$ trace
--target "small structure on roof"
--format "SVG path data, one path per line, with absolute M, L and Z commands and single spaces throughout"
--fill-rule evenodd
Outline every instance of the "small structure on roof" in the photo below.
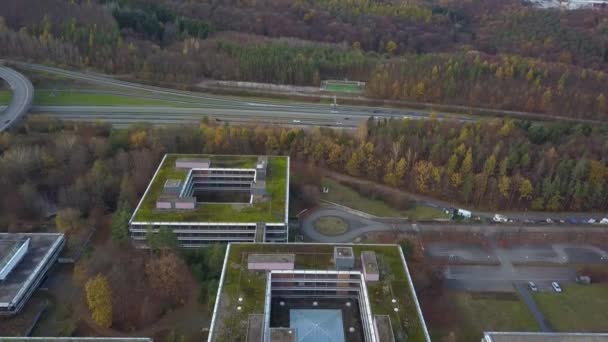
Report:
M 379 281 L 379 270 L 376 255 L 376 253 L 372 251 L 361 251 L 361 258 L 363 274 L 366 281 L 370 281 L 371 282 L 375 281 Z
M 353 269 L 355 264 L 355 260 L 353 251 L 352 247 L 336 246 L 334 249 L 334 258 L 336 269 L 341 270 L 348 270 Z
M 275 328 L 270 328 L 270 342 L 295 342 L 297 341 L 296 334 L 296 329 L 291 328 L 287 328 L 277 327 Z
M 388 315 L 374 315 L 374 324 L 376 328 L 377 340 L 380 342 L 395 342 L 395 338 L 393 332 L 390 316 Z
M 295 263 L 295 254 L 248 254 L 248 269 L 251 270 L 267 271 L 274 270 L 293 270 Z
M 185 170 L 194 169 L 206 169 L 210 167 L 211 163 L 210 159 L 206 158 L 177 158 L 175 164 L 175 169 L 187 169 Z

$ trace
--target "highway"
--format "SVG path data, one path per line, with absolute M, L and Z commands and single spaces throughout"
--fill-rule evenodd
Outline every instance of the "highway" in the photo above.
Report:
M 393 117 L 399 119 L 407 118 L 416 119 L 426 118 L 427 116 L 416 113 L 392 110 L 372 110 L 365 108 L 339 107 L 331 110 L 328 105 L 315 108 L 303 105 L 266 105 L 258 103 L 238 104 L 229 105 L 207 104 L 200 108 L 133 106 L 38 106 L 32 107 L 32 112 L 47 114 L 63 120 L 92 121 L 100 121 L 109 122 L 120 125 L 125 125 L 137 122 L 147 122 L 153 124 L 181 124 L 198 123 L 206 116 L 213 120 L 231 122 L 251 123 L 258 122 L 287 125 L 304 126 L 355 127 L 362 121 L 372 116 L 378 119 Z
M 406 118 L 417 119 L 429 118 L 430 112 L 423 110 L 415 110 L 380 107 L 343 105 L 333 106 L 329 104 L 276 101 L 215 95 L 156 87 L 118 80 L 104 75 L 78 72 L 28 63 L 14 63 L 23 68 L 100 85 L 123 89 L 130 92 L 144 93 L 148 96 L 153 94 L 155 99 L 177 101 L 189 107 L 95 106 L 34 106 L 32 112 L 49 115 L 64 120 L 107 122 L 120 126 L 124 126 L 138 122 L 145 122 L 153 124 L 184 124 L 199 123 L 205 116 L 223 122 L 280 124 L 300 126 L 355 127 L 361 121 L 372 117 L 376 119 L 391 118 L 402 119 Z M 436 117 L 440 120 L 450 118 L 462 121 L 477 121 L 469 116 L 441 113 L 437 113 Z
M 10 127 L 13 122 L 17 121 L 20 117 L 28 112 L 32 103 L 34 94 L 34 88 L 30 81 L 20 73 L 12 69 L 0 66 L 0 77 L 7 82 L 11 89 L 13 94 L 10 102 L 0 114 L 0 133 Z

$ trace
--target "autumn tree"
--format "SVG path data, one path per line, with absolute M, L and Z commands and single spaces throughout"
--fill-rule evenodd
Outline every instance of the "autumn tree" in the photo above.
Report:
M 159 295 L 169 298 L 175 303 L 182 301 L 187 293 L 187 289 L 191 282 L 188 268 L 180 257 L 173 252 L 163 252 L 160 256 L 149 259 L 145 267 L 145 273 L 150 282 L 151 286 L 156 290 Z
M 55 218 L 55 224 L 58 230 L 62 232 L 67 234 L 75 232 L 82 229 L 83 223 L 81 218 L 81 214 L 79 210 L 74 208 L 65 208 L 59 210 Z
M 113 315 L 112 306 L 112 295 L 109 283 L 106 277 L 99 273 L 98 275 L 88 280 L 85 285 L 86 299 L 89 310 L 94 321 L 99 325 L 105 328 L 109 328 L 112 324 Z

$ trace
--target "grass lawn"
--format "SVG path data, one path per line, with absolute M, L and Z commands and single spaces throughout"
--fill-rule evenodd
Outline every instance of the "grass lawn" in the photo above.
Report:
M 11 92 L 8 90 L 0 89 L 0 105 L 7 105 L 9 102 L 12 96 Z
M 453 293 L 450 297 L 453 301 L 457 309 L 457 317 L 462 323 L 457 325 L 460 331 L 455 331 L 456 341 L 480 341 L 483 331 L 537 331 L 538 327 L 533 317 L 523 302 L 514 294 L 479 294 L 463 292 L 458 293 Z
M 404 212 L 391 207 L 381 200 L 377 199 L 372 199 L 361 196 L 358 192 L 351 188 L 331 179 L 325 178 L 323 181 L 323 186 L 329 188 L 329 193 L 325 194 L 322 194 L 322 199 L 333 202 L 377 216 L 404 216 Z
M 140 97 L 136 97 L 136 95 L 122 95 L 102 93 L 55 91 L 53 97 L 51 91 L 43 90 L 36 90 L 34 98 L 34 104 L 41 106 L 74 106 L 78 105 L 97 106 L 155 106 L 178 107 L 190 107 L 195 106 L 183 103 Z M 12 95 L 10 91 L 6 90 L 0 90 L 0 105 L 8 105 Z
M 44 90 L 35 92 L 34 104 L 39 105 L 54 106 L 75 105 L 108 106 L 177 106 L 182 105 L 179 103 L 153 99 L 142 97 L 135 97 L 132 95 L 122 95 L 84 92 L 75 92 L 57 91 L 53 92 Z
M 564 291 L 559 294 L 552 292 L 545 292 L 535 293 L 534 297 L 539 307 L 549 322 L 556 331 L 582 331 L 603 332 L 608 331 L 608 284 L 602 284 L 582 285 L 576 284 L 562 285 Z
M 378 199 L 365 197 L 352 188 L 331 179 L 325 178 L 322 185 L 329 188 L 329 193 L 322 194 L 321 198 L 325 200 L 333 202 L 358 210 L 377 216 L 392 217 L 406 217 L 415 220 L 428 220 L 438 218 L 449 218 L 442 210 L 424 205 L 414 204 L 413 208 L 401 210 L 393 207 L 379 198 Z
M 429 220 L 433 219 L 442 218 L 448 219 L 449 215 L 442 210 L 437 208 L 432 207 L 423 205 L 417 205 L 413 208 L 405 211 L 405 216 L 411 219 L 416 220 Z
M 318 219 L 314 222 L 314 226 L 315 230 L 316 230 L 322 234 L 329 236 L 333 236 L 340 235 L 344 233 L 348 230 L 348 223 L 341 218 L 336 216 L 326 216 Z

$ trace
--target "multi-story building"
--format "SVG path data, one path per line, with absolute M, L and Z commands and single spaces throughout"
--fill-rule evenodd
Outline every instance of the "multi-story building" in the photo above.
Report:
M 155 233 L 164 228 L 172 230 L 183 247 L 197 247 L 216 242 L 284 242 L 288 240 L 289 157 L 281 156 L 202 155 L 183 155 L 170 154 L 165 155 L 130 220 L 130 236 L 139 245 L 145 246 L 147 233 Z
M 430 339 L 404 256 L 400 247 L 396 245 L 343 245 L 298 243 L 282 244 L 232 243 L 228 245 L 216 299 L 208 338 L 208 342 L 313 342 L 317 341 L 354 342 L 385 342 L 404 341 L 429 342 Z M 364 273 L 365 267 L 369 278 L 371 262 L 377 278 L 369 280 Z M 345 261 L 339 257 L 350 257 Z
M 0 233 L 0 315 L 13 315 L 18 313 L 45 278 L 49 270 L 58 258 L 65 242 L 64 234 L 33 233 L 29 234 L 15 233 Z

